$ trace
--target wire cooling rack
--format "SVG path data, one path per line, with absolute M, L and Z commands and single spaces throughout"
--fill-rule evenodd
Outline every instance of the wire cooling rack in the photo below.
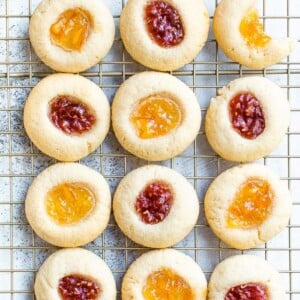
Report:
M 22 117 L 22 110 L 28 94 L 38 81 L 53 71 L 40 62 L 31 48 L 28 38 L 28 27 L 30 16 L 40 0 L 0 0 L 0 300 L 25 300 L 34 299 L 33 284 L 36 272 L 46 257 L 58 249 L 37 238 L 28 224 L 24 214 L 24 201 L 27 189 L 35 176 L 56 161 L 40 153 L 30 141 L 24 132 Z M 243 76 L 265 76 L 277 83 L 285 90 L 291 105 L 291 123 L 289 131 L 280 146 L 269 156 L 259 161 L 273 168 L 290 188 L 293 198 L 293 214 L 289 226 L 280 234 L 262 247 L 247 251 L 264 257 L 279 270 L 286 290 L 286 300 L 300 300 L 300 217 L 300 120 L 300 45 L 286 61 L 264 70 L 248 69 L 228 60 L 219 49 L 211 32 L 208 41 L 204 49 L 192 63 L 177 71 L 172 73 L 190 86 L 197 95 L 204 116 L 211 97 L 216 94 L 216 90 L 233 79 Z M 181 156 L 161 163 L 175 169 L 185 175 L 194 186 L 200 199 L 201 211 L 197 224 L 190 235 L 174 247 L 193 257 L 202 268 L 208 279 L 216 264 L 226 257 L 242 252 L 227 247 L 215 237 L 207 225 L 203 212 L 203 197 L 208 186 L 219 173 L 234 165 L 219 158 L 209 147 L 202 127 L 196 140 Z M 122 276 L 132 261 L 147 250 L 129 240 L 120 232 L 112 217 L 104 234 L 85 247 L 103 257 L 112 270 L 120 290 Z M 112 50 L 102 62 L 82 74 L 102 87 L 110 101 L 119 86 L 127 77 L 146 69 L 134 62 L 124 51 L 118 30 Z M 101 147 L 80 162 L 102 173 L 108 181 L 113 192 L 120 179 L 131 170 L 148 163 L 125 152 L 110 132 Z M 300 39 L 300 0 L 259 0 L 259 10 L 268 33 L 278 36 L 288 36 Z M 113 14 L 118 29 L 119 15 L 125 1 L 117 0 L 104 0 Z M 212 18 L 217 1 L 213 0 L 205 0 Z

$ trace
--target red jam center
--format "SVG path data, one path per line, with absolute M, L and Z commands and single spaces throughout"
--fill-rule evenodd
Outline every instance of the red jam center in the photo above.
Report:
M 171 5 L 164 1 L 152 1 L 146 5 L 145 12 L 145 19 L 148 32 L 151 37 L 159 46 L 167 48 L 175 46 L 181 43 L 184 37 L 184 31 L 180 16 L 177 10 Z
M 266 287 L 260 284 L 252 283 L 245 283 L 247 284 L 242 284 L 231 288 L 227 293 L 224 299 L 225 300 L 268 300 L 268 297 Z
M 243 137 L 249 139 L 254 139 L 260 135 L 264 131 L 265 125 L 265 121 L 262 109 L 259 102 L 252 94 L 248 93 L 243 93 L 234 97 L 230 102 L 229 107 L 232 125 L 235 130 Z
M 155 224 L 160 222 L 164 220 L 168 215 L 172 205 L 173 201 L 173 195 L 171 189 L 165 183 L 161 182 L 154 182 L 145 187 L 145 188 L 138 196 L 136 200 L 135 207 L 136 211 L 140 216 L 143 222 L 149 224 Z
M 88 279 L 81 276 L 74 275 L 70 275 L 64 277 L 59 280 L 59 284 L 58 289 L 61 296 L 63 300 L 96 300 L 99 296 L 101 290 L 98 285 L 94 282 Z
M 74 97 L 66 95 L 59 95 L 53 99 L 50 103 L 50 113 L 49 117 L 55 126 L 60 129 L 64 132 L 68 134 L 82 134 L 82 133 L 90 130 L 95 123 L 96 120 L 94 115 L 89 112 L 87 106 Z

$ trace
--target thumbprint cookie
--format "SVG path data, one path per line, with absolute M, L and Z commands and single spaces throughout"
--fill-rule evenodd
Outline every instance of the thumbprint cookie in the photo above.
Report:
M 169 71 L 177 69 L 192 61 L 203 47 L 208 37 L 209 23 L 209 15 L 203 0 L 190 0 L 188 4 L 181 0 L 129 0 L 126 5 L 121 14 L 120 21 L 120 31 L 122 40 L 128 53 L 138 62 L 150 68 L 161 71 Z
M 110 105 L 103 91 L 95 84 L 82 76 L 70 74 L 55 74 L 42 79 L 32 90 L 25 104 L 24 113 L 24 126 L 28 135 L 37 148 L 46 154 L 60 161 L 73 161 L 78 160 L 86 156 L 97 148 L 103 141 L 109 129 L 110 123 Z
M 230 59 L 248 67 L 255 68 L 265 68 L 281 61 L 292 52 L 296 45 L 296 40 L 289 38 L 272 38 L 264 32 L 263 24 L 259 20 L 258 12 L 256 8 L 257 0 L 222 0 L 216 9 L 214 16 L 213 27 L 214 34 L 219 45 L 223 51 Z
M 235 255 L 226 259 L 217 265 L 211 276 L 208 287 L 208 300 L 281 300 L 286 299 L 284 290 L 278 271 L 274 269 L 275 268 L 262 258 L 254 255 Z
M 156 72 L 144 72 L 133 76 L 128 79 L 121 85 L 114 98 L 112 106 L 112 124 L 116 137 L 124 148 L 135 155 L 141 158 L 152 161 L 166 160 L 179 154 L 185 150 L 193 141 L 196 137 L 200 129 L 201 117 L 200 108 L 195 95 L 190 88 L 177 78 L 168 74 Z
M 113 18 L 109 10 L 99 0 L 43 0 L 37 7 L 30 20 L 29 35 L 31 43 L 36 53 L 43 62 L 55 70 L 61 72 L 77 73 L 85 70 L 91 67 L 100 61 L 108 52 L 112 45 L 114 39 L 115 29 Z
M 49 256 L 40 268 L 37 274 L 34 287 L 36 298 L 38 300 L 98 300 L 103 299 L 115 300 L 117 295 L 115 281 L 112 273 L 106 263 L 99 257 L 93 253 L 87 250 L 78 248 L 60 250 Z
M 240 162 L 256 160 L 265 156 L 272 152 L 279 144 L 283 138 L 288 128 L 290 115 L 289 104 L 285 95 L 279 86 L 267 79 L 262 77 L 246 77 L 233 80 L 229 85 L 224 87 L 218 91 L 218 95 L 212 99 L 206 115 L 205 131 L 209 142 L 213 149 L 222 157 L 227 160 Z
M 118 186 L 114 196 L 113 205 L 114 215 L 117 223 L 124 234 L 137 243 L 148 247 L 157 248 L 163 248 L 171 246 L 177 243 L 187 236 L 197 222 L 199 211 L 199 204 L 196 192 L 190 183 L 180 174 L 169 168 L 156 165 L 147 165 L 131 172 L 124 177 Z
M 35 178 L 28 190 L 25 203 L 25 212 L 29 223 L 38 236 L 50 243 L 60 247 L 76 247 L 90 242 L 98 237 L 105 229 L 109 221 L 111 205 L 111 197 L 109 187 L 103 176 L 97 172 L 83 165 L 76 163 L 58 163 L 46 169 Z
M 207 281 L 201 269 L 192 258 L 178 251 L 171 249 L 164 249 L 160 250 L 154 250 L 144 254 L 134 261 L 129 268 L 124 277 L 122 284 L 122 300 L 136 300 L 140 299 L 149 300 L 165 299 L 176 300 L 205 300 L 207 292 Z
M 247 164 L 231 168 L 219 175 L 211 184 L 205 196 L 204 204 L 207 221 L 214 232 L 220 239 L 233 248 L 242 249 L 246 249 L 253 248 L 268 241 L 284 229 L 288 224 L 291 212 L 291 202 L 289 190 L 285 184 L 269 169 L 266 166 L 257 164 Z

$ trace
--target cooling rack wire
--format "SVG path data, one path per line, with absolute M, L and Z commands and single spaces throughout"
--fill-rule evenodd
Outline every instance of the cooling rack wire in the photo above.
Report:
M 36 272 L 42 263 L 56 248 L 39 239 L 32 231 L 26 220 L 24 213 L 24 200 L 28 186 L 36 175 L 55 161 L 44 155 L 34 147 L 24 132 L 22 120 L 22 111 L 27 95 L 39 80 L 53 72 L 39 61 L 31 47 L 28 38 L 28 25 L 30 16 L 40 0 L 0 0 L 0 300 L 25 300 L 34 299 L 33 284 Z M 289 187 L 293 197 L 293 214 L 289 226 L 280 234 L 265 245 L 247 252 L 262 256 L 272 263 L 279 271 L 286 290 L 286 298 L 290 300 L 300 300 L 300 147 L 300 47 L 284 62 L 265 70 L 251 70 L 229 61 L 219 49 L 211 32 L 205 47 L 195 60 L 184 68 L 172 73 L 190 86 L 197 95 L 204 116 L 211 97 L 215 95 L 217 89 L 235 78 L 254 75 L 267 77 L 277 83 L 285 90 L 290 102 L 292 116 L 289 131 L 281 145 L 269 156 L 259 161 L 275 170 Z M 227 247 L 214 236 L 208 227 L 203 214 L 203 196 L 210 182 L 222 171 L 233 165 L 219 158 L 208 145 L 202 127 L 196 141 L 180 156 L 161 163 L 175 169 L 185 175 L 197 190 L 202 210 L 196 226 L 186 239 L 174 247 L 193 257 L 201 266 L 208 278 L 216 264 L 226 257 L 242 252 Z M 133 260 L 147 250 L 125 238 L 116 225 L 112 217 L 104 234 L 85 247 L 101 256 L 113 271 L 119 291 L 123 274 Z M 102 87 L 110 101 L 120 84 L 131 75 L 146 69 L 136 63 L 125 53 L 117 30 L 115 41 L 112 49 L 104 61 L 82 74 Z M 112 192 L 123 176 L 133 169 L 148 163 L 124 152 L 111 131 L 100 148 L 81 162 L 101 172 L 109 182 Z M 268 33 L 278 36 L 291 36 L 300 39 L 300 0 L 259 0 L 259 10 Z M 103 0 L 113 13 L 115 22 L 118 29 L 120 11 L 125 3 L 121 0 Z M 217 0 L 205 0 L 212 18 Z

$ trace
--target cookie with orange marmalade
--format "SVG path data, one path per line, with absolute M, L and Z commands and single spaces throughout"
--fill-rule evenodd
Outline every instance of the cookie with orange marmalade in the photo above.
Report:
M 120 31 L 122 40 L 127 51 L 136 61 L 152 69 L 162 71 L 170 71 L 178 69 L 191 62 L 198 54 L 204 46 L 208 36 L 209 26 L 209 16 L 208 11 L 203 0 L 190 0 L 188 4 L 180 0 L 128 0 L 120 16 Z
M 140 299 L 149 300 L 165 299 L 176 300 L 205 300 L 207 292 L 207 284 L 206 279 L 201 269 L 192 258 L 176 250 L 170 249 L 165 249 L 161 250 L 154 250 L 144 254 L 138 258 L 131 264 L 124 277 L 122 284 L 122 300 L 136 300 Z
M 104 299 L 115 300 L 117 296 L 116 285 L 112 272 L 104 261 L 97 255 L 87 250 L 78 248 L 60 250 L 49 256 L 44 262 L 37 273 L 34 287 L 35 295 L 37 300 L 96 300 Z
M 234 61 L 251 68 L 265 68 L 280 62 L 292 52 L 296 45 L 297 40 L 290 38 L 273 38 L 264 32 L 263 24 L 260 20 L 256 6 L 258 0 L 222 0 L 217 7 L 214 15 L 213 26 L 213 31 L 219 46 L 228 57 Z
M 286 185 L 280 180 L 278 176 L 265 166 L 258 164 L 246 164 L 231 168 L 219 175 L 211 184 L 205 196 L 204 205 L 206 218 L 211 228 L 220 239 L 233 248 L 242 249 L 246 249 L 253 248 L 266 242 L 271 239 L 285 228 L 288 224 L 291 212 L 291 200 L 289 191 Z
M 194 140 L 199 132 L 201 120 L 200 108 L 196 97 L 192 90 L 177 78 L 168 74 L 156 72 L 144 72 L 133 76 L 128 79 L 121 85 L 114 98 L 112 106 L 112 124 L 116 137 L 124 148 L 128 151 L 141 158 L 152 161 L 166 160 L 179 154 L 185 150 Z
M 253 76 L 255 77 L 244 77 L 232 81 L 226 86 L 220 89 L 216 97 L 212 98 L 206 115 L 205 124 L 205 132 L 209 143 L 214 150 L 223 158 L 230 161 L 245 162 L 259 159 L 269 154 L 276 149 L 283 139 L 288 129 L 290 117 L 290 112 L 289 103 L 283 90 L 277 85 L 267 78 Z
M 127 174 L 121 181 L 118 186 L 114 195 L 113 204 L 113 209 L 115 218 L 118 225 L 125 235 L 137 243 L 148 247 L 157 248 L 163 248 L 171 246 L 177 243 L 187 236 L 197 222 L 199 211 L 199 204 L 196 192 L 190 183 L 180 174 L 169 168 L 157 165 L 148 165 L 139 168 Z
M 49 243 L 62 247 L 76 247 L 90 242 L 98 237 L 104 230 L 107 226 L 110 215 L 111 203 L 111 197 L 109 187 L 103 176 L 97 172 L 83 165 L 76 163 L 59 163 L 47 168 L 35 178 L 28 190 L 25 203 L 25 209 L 27 220 L 37 235 Z
M 49 76 L 41 80 L 31 91 L 25 104 L 24 113 L 24 124 L 25 130 L 32 142 L 44 153 L 60 161 L 76 161 L 86 156 L 95 150 L 103 141 L 109 129 L 110 123 L 110 105 L 103 91 L 93 82 L 79 75 L 69 74 L 61 74 L 57 73 Z
M 56 71 L 74 73 L 83 71 L 91 67 L 100 61 L 108 52 L 113 44 L 115 29 L 113 18 L 109 10 L 100 1 L 94 0 L 43 0 L 36 8 L 30 20 L 29 35 L 31 43 L 36 53 L 42 61 Z
M 263 258 L 258 256 L 243 254 L 245 255 L 235 255 L 227 258 L 217 265 L 212 274 L 208 286 L 208 300 L 282 300 L 286 299 L 283 283 L 281 281 L 279 273 L 270 263 Z

